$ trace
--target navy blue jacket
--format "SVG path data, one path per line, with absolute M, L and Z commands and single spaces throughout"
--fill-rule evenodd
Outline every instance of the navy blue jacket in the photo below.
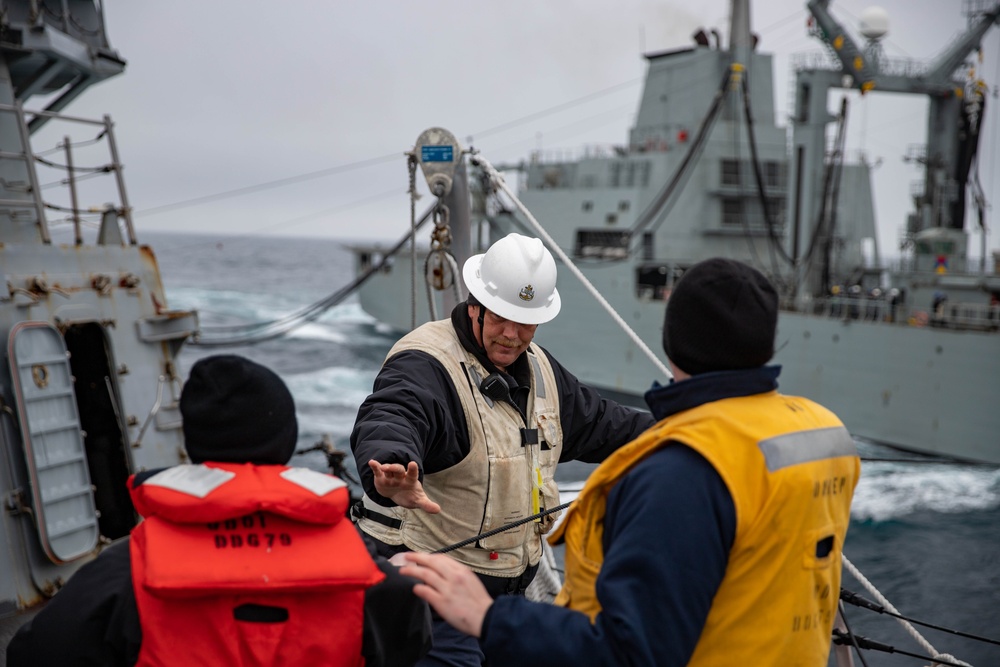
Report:
M 512 597 L 497 598 L 486 617 L 480 642 L 491 666 L 541 664 L 551 667 L 590 665 L 655 665 L 662 667 L 687 664 L 699 638 L 715 594 L 723 578 L 736 529 L 735 510 L 731 495 L 718 473 L 699 453 L 679 443 L 672 443 L 640 462 L 614 486 L 608 496 L 603 537 L 604 561 L 595 586 L 602 608 L 593 625 L 584 613 Z M 701 374 L 675 384 L 654 387 L 645 397 L 657 420 L 701 404 L 729 397 L 751 395 L 776 389 L 779 366 L 756 369 Z
M 451 378 L 437 359 L 422 351 L 404 351 L 387 359 L 375 380 L 372 394 L 361 405 L 351 437 L 351 445 L 364 491 L 375 501 L 386 506 L 394 504 L 376 492 L 371 471 L 367 464 L 369 460 L 406 465 L 411 461 L 418 462 L 422 475 L 443 470 L 460 462 L 469 453 L 470 441 L 463 409 Z M 619 447 L 635 438 L 654 423 L 652 416 L 644 410 L 624 406 L 602 398 L 596 389 L 582 383 L 544 350 L 553 368 L 560 397 L 560 419 L 563 431 L 563 448 L 560 461 L 578 460 L 598 464 Z M 475 355 L 489 372 L 499 372 L 473 338 L 466 303 L 461 303 L 453 310 L 451 318 L 463 347 Z M 513 400 L 525 411 L 530 387 L 530 371 L 528 359 L 523 353 L 504 373 Z

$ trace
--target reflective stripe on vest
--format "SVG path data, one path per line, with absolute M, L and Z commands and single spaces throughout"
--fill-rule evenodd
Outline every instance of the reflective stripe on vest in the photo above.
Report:
M 588 613 L 592 621 L 602 609 L 594 588 L 603 560 L 602 535 L 607 492 L 634 466 L 672 440 L 681 442 L 702 454 L 720 474 L 733 499 L 737 519 L 736 534 L 723 582 L 717 592 L 690 665 L 741 664 L 826 665 L 840 585 L 840 556 L 849 520 L 850 504 L 861 470 L 852 438 L 834 414 L 810 400 L 771 393 L 715 401 L 666 418 L 611 456 L 594 471 L 551 540 L 566 539 L 566 581 L 555 603 Z M 781 586 L 768 586 L 762 582 L 781 582 Z
M 312 471 L 275 466 L 211 464 L 165 471 L 136 486 L 129 480 L 133 500 L 146 516 L 132 533 L 130 547 L 134 588 L 143 634 L 138 665 L 295 665 L 306 664 L 361 665 L 364 591 L 384 578 L 351 522 L 345 519 L 347 487 L 338 479 Z M 303 512 L 313 520 L 303 521 Z

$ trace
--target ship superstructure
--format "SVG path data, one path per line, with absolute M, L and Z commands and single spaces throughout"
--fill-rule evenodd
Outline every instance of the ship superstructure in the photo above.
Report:
M 3 645 L 25 615 L 55 593 L 70 575 L 112 541 L 127 535 L 138 519 L 124 483 L 132 472 L 177 464 L 184 460 L 178 401 L 182 374 L 175 361 L 182 342 L 197 329 L 196 313 L 169 309 L 153 250 L 137 243 L 111 119 L 84 119 L 66 114 L 68 104 L 92 85 L 124 71 L 125 64 L 105 36 L 102 2 L 72 0 L 56 5 L 29 1 L 5 3 L 0 22 L 0 333 L 3 343 L 0 359 L 0 489 L 3 495 L 0 561 L 0 615 Z

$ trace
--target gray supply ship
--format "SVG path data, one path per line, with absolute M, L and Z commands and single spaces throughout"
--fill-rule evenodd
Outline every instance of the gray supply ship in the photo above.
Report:
M 127 535 L 138 520 L 124 482 L 135 471 L 178 464 L 184 457 L 178 399 L 183 374 L 176 361 L 180 345 L 198 328 L 196 313 L 169 310 L 153 250 L 137 243 L 110 118 L 86 119 L 63 114 L 65 107 L 90 86 L 123 71 L 126 63 L 107 43 L 102 3 L 86 0 L 62 2 L 57 13 L 44 3 L 5 1 L 0 23 L 0 333 L 4 342 L 0 354 L 0 489 L 3 501 L 0 532 L 0 666 L 11 633 L 104 545 Z M 29 100 L 41 106 L 35 111 L 24 106 Z
M 674 282 L 693 264 L 712 255 L 736 258 L 756 266 L 771 278 L 783 296 L 775 363 L 782 364 L 781 391 L 812 398 L 836 411 L 856 437 L 910 451 L 1000 465 L 1000 274 L 985 261 L 970 260 L 967 249 L 974 235 L 986 236 L 986 205 L 978 179 L 978 149 L 987 88 L 967 62 L 1000 16 L 1000 2 L 966 1 L 969 28 L 930 63 L 885 58 L 880 42 L 888 28 L 888 17 L 877 7 L 864 12 L 859 39 L 837 20 L 827 0 L 809 1 L 809 28 L 826 52 L 795 60 L 795 95 L 789 129 L 775 125 L 772 56 L 758 51 L 750 29 L 748 2 L 733 2 L 729 46 L 723 47 L 717 31 L 696 33 L 692 47 L 646 55 L 648 66 L 640 107 L 626 144 L 573 161 L 547 160 L 540 154 L 498 170 L 520 172 L 518 199 L 648 348 L 659 353 L 664 305 Z M 460 296 L 452 288 L 430 293 L 422 285 L 425 273 L 433 283 L 452 270 L 436 258 L 446 243 L 457 264 L 512 230 L 539 237 L 524 215 L 481 179 L 470 164 L 470 195 L 459 186 L 445 198 L 451 220 L 436 220 L 430 264 L 421 255 L 393 250 L 354 246 L 359 275 L 377 268 L 359 290 L 362 306 L 376 318 L 402 330 L 445 313 Z M 900 259 L 884 264 L 878 249 L 869 163 L 846 161 L 843 148 L 847 108 L 829 109 L 828 92 L 843 88 L 868 94 L 903 93 L 928 102 L 926 144 L 913 147 L 907 157 L 922 173 L 909 192 L 879 192 L 898 201 L 905 216 Z M 558 286 L 564 306 L 558 318 L 538 329 L 536 340 L 579 376 L 611 397 L 642 405 L 642 394 L 662 375 L 563 265 Z M 419 275 L 419 289 L 400 290 L 400 281 Z

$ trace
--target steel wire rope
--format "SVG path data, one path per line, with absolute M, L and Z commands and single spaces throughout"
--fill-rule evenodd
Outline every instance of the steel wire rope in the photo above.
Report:
M 106 134 L 106 130 L 102 130 L 92 139 L 83 140 L 75 142 L 70 142 L 70 148 L 78 148 L 96 144 L 101 141 Z M 55 153 L 65 153 L 65 144 L 62 143 L 52 148 L 36 152 L 34 156 L 39 157 Z M 26 113 L 30 113 L 30 111 L 26 111 Z
M 732 122 L 732 143 L 735 160 L 740 199 L 739 218 L 747 248 L 753 265 L 762 267 L 763 263 L 758 256 L 757 249 L 750 226 L 749 213 L 743 205 L 743 191 L 744 173 L 741 147 L 739 142 L 741 125 L 737 122 Z M 754 141 L 752 118 L 749 113 L 748 102 L 749 93 L 745 84 L 749 71 L 745 66 L 742 70 L 740 93 L 744 100 L 744 113 L 749 144 Z M 754 174 L 758 175 L 756 150 L 751 145 L 750 164 L 754 170 Z M 772 262 L 771 274 L 777 278 L 778 272 L 774 265 L 773 250 L 770 254 Z M 766 225 L 768 220 L 766 205 L 762 203 Z M 734 110 L 734 119 L 738 120 L 739 114 Z M 767 244 L 769 251 L 771 243 Z
M 35 161 L 52 168 L 67 171 L 74 171 L 99 173 L 110 172 L 114 170 L 113 166 L 109 164 L 95 167 L 71 166 L 51 161 L 41 157 L 38 155 L 34 156 Z
M 846 556 L 845 554 L 841 553 L 842 564 L 866 590 L 876 598 L 882 606 L 897 614 L 900 612 L 892 605 Z M 939 652 L 907 621 L 900 618 L 896 618 L 903 627 L 917 642 L 926 651 L 933 656 L 939 655 Z
M 846 95 L 842 100 L 842 104 L 837 137 L 831 157 L 830 169 L 832 173 L 832 182 L 829 194 L 828 223 L 825 234 L 822 262 L 821 285 L 824 294 L 829 293 L 831 286 L 831 279 L 830 270 L 832 259 L 833 245 L 839 207 L 838 202 L 842 177 L 845 154 L 847 111 L 848 102 Z
M 62 180 L 45 183 L 39 186 L 40 190 L 50 189 L 54 187 L 65 187 L 68 183 L 68 179 L 60 179 Z M 91 172 L 75 178 L 75 182 L 79 182 L 102 176 L 110 170 L 103 170 L 98 172 Z
M 136 212 L 137 216 L 156 215 L 165 212 L 220 200 L 232 197 L 293 184 L 334 174 L 383 163 L 398 159 L 399 153 L 393 153 L 387 155 L 371 158 L 294 176 L 243 187 L 172 203 L 153 207 Z
M 284 317 L 266 322 L 246 325 L 234 325 L 218 327 L 204 327 L 187 344 L 205 347 L 218 347 L 255 344 L 280 337 L 297 327 L 316 320 L 322 313 L 341 302 L 378 271 L 382 270 L 388 261 L 410 240 L 411 236 L 429 220 L 434 209 L 432 207 L 423 214 L 413 229 L 407 231 L 401 239 L 384 254 L 381 259 L 353 281 L 320 300 Z M 218 336 L 203 336 L 204 331 L 244 332 L 244 335 Z
M 721 83 L 714 96 L 708 112 L 703 119 L 695 138 L 670 181 L 664 186 L 640 215 L 629 231 L 630 237 L 630 252 L 634 251 L 633 245 L 644 228 L 655 222 L 652 228 L 652 232 L 662 223 L 672 206 L 672 197 L 675 190 L 688 175 L 690 166 L 695 157 L 700 154 L 709 130 L 714 124 L 726 94 L 732 74 L 731 68 L 727 68 Z
M 474 154 L 472 158 L 473 164 L 482 166 L 496 187 L 506 193 L 529 222 L 536 232 L 591 294 L 619 326 L 664 375 L 668 379 L 672 379 L 673 375 L 667 367 L 649 348 L 584 275 L 511 190 L 500 173 L 495 169 L 491 163 L 479 154 Z
M 634 111 L 635 106 L 632 104 L 628 106 L 622 106 L 602 112 L 561 125 L 547 132 L 545 136 L 549 139 L 554 135 L 563 140 L 577 135 L 584 132 L 620 119 L 621 117 Z M 529 143 L 533 139 L 520 139 L 501 146 L 493 147 L 494 151 L 504 151 Z M 497 169 L 506 170 L 520 169 L 520 163 L 511 165 L 502 165 Z
M 758 154 L 751 106 L 749 85 L 746 75 L 742 77 L 741 88 L 744 113 L 747 127 L 748 143 L 751 156 L 751 162 L 769 239 L 768 247 L 772 266 L 772 272 L 775 277 L 780 275 L 775 256 L 775 251 L 787 262 L 794 267 L 794 261 L 784 249 L 781 241 L 777 236 L 774 219 L 770 208 Z
M 948 654 L 929 655 L 914 653 L 855 634 L 845 639 L 845 633 L 835 628 L 833 632 L 834 643 L 841 644 L 849 642 L 856 643 L 860 649 L 881 651 L 887 653 L 893 653 L 925 661 L 929 661 L 933 664 L 926 667 L 937 667 L 941 665 L 952 667 L 972 667 L 969 663 L 955 659 Z
M 137 216 L 157 214 L 181 208 L 189 207 L 264 190 L 280 187 L 335 174 L 391 161 L 398 158 L 398 152 L 323 169 L 298 175 L 193 198 L 136 211 Z M 543 110 L 488 129 L 470 136 L 486 136 L 544 116 L 611 93 L 636 83 L 642 79 L 632 79 L 570 101 Z
M 436 550 L 431 553 L 447 553 L 489 537 L 506 531 L 524 524 L 544 517 L 567 508 L 574 502 L 570 501 L 557 506 L 523 518 L 458 542 Z
M 811 261 L 819 240 L 822 226 L 827 214 L 827 207 L 833 174 L 834 164 L 832 160 L 826 167 L 824 174 L 823 194 L 808 248 L 804 256 L 796 260 L 792 265 L 798 272 Z M 846 123 L 846 97 L 838 119 L 838 142 L 842 156 L 842 146 L 847 137 L 843 127 Z
M 935 630 L 948 633 L 965 638 L 1000 646 L 1000 640 L 990 638 L 949 628 L 902 615 L 870 601 L 857 594 L 842 588 L 840 595 L 842 601 L 863 608 L 900 619 Z
M 589 101 L 635 84 L 641 81 L 641 77 L 626 81 L 593 93 L 548 108 L 493 127 L 469 136 L 478 137 L 487 136 L 545 116 L 558 111 L 575 106 L 583 102 Z
M 863 667 L 869 667 L 867 662 L 864 657 L 858 642 L 858 638 L 852 630 L 847 620 L 844 605 L 842 601 L 838 601 L 839 615 L 840 619 L 844 625 L 846 633 L 850 640 L 850 642 L 859 658 L 862 663 Z
M 998 141 L 990 142 L 989 169 L 991 180 L 994 184 L 998 182 L 996 175 L 996 159 L 998 152 Z M 993 96 L 996 101 L 997 97 L 997 86 L 1000 81 L 1000 44 L 998 44 L 996 66 L 993 74 L 996 79 L 998 79 L 998 83 L 994 83 L 993 90 Z M 995 104 L 990 104 L 992 112 L 1000 121 L 1000 108 Z M 984 107 L 986 97 L 984 94 Z M 995 129 L 998 124 L 994 124 Z

